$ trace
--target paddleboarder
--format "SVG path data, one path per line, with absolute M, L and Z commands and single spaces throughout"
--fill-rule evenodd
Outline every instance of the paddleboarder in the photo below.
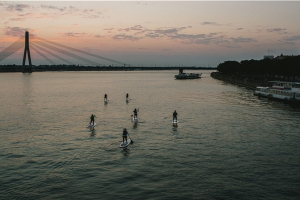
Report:
M 136 108 L 135 108 L 133 112 L 134 112 L 134 118 L 137 118 L 137 112 L 138 112 Z
M 178 115 L 176 111 L 176 109 L 173 113 L 173 121 L 175 121 L 176 120 L 177 122 L 177 115 Z
M 104 97 L 104 101 L 107 101 L 107 94 L 105 94 Z
M 93 125 L 94 125 L 94 121 L 95 115 L 92 114 L 90 117 L 90 124 Z
M 129 94 L 127 92 L 126 96 L 126 100 L 129 100 Z
M 127 144 L 127 137 L 128 133 L 125 127 L 123 130 L 122 138 L 123 136 L 123 144 L 125 140 Z

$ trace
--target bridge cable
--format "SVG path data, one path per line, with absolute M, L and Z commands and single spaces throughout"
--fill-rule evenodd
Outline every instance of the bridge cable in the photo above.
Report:
M 53 56 L 54 57 L 55 57 L 61 60 L 66 63 L 71 64 L 69 65 L 74 65 L 73 63 L 61 57 L 46 49 L 42 47 L 38 44 L 36 43 L 32 43 L 31 45 L 49 54 Z
M 101 56 L 90 53 L 77 49 L 70 47 L 57 43 L 47 40 L 42 38 L 36 37 L 37 38 L 44 41 L 45 42 L 50 43 L 54 45 L 69 49 L 74 51 L 88 55 L 94 57 L 102 59 L 108 61 L 123 65 L 124 65 L 126 64 L 118 61 L 103 57 L 104 56 Z
M 23 48 L 24 48 L 24 37 L 19 38 L 16 42 L 15 42 L 6 48 L 1 52 L 0 53 L 0 62 L 2 61 L 16 52 Z
M 42 53 L 37 49 L 33 46 L 35 45 L 31 45 L 31 47 L 30 48 L 34 50 L 36 52 L 46 60 L 53 65 L 55 65 L 55 62 L 54 62 Z
M 91 61 L 75 54 L 63 50 L 53 46 L 40 41 L 35 41 L 33 42 L 43 46 L 51 49 L 58 52 L 69 56 L 75 58 L 84 62 L 89 63 L 94 65 L 98 65 L 98 63 Z

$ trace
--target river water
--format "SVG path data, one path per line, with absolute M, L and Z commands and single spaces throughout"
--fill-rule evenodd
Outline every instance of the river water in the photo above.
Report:
M 195 80 L 173 80 L 177 71 L 88 72 L 38 72 L 30 74 L 14 73 L 0 74 L 0 199 L 156 199 L 300 199 L 300 110 L 283 103 L 255 97 L 250 90 L 225 83 L 210 77 L 210 71 L 200 71 L 203 78 Z M 125 150 L 119 148 L 123 128 L 127 128 L 130 136 L 134 143 Z M 91 114 L 96 114 L 96 125 L 94 132 L 86 128 Z M 132 124 L 131 118 L 134 108 L 139 108 L 140 123 Z M 178 114 L 178 127 L 172 125 L 172 114 L 175 109 Z M 103 99 L 106 92 L 109 102 L 105 104 Z M 125 93 L 129 93 L 130 101 L 125 101 Z

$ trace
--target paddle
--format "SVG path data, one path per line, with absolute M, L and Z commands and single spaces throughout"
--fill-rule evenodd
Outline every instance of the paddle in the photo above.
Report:
M 130 144 L 133 144 L 134 142 L 131 138 L 128 133 L 127 133 L 131 141 Z

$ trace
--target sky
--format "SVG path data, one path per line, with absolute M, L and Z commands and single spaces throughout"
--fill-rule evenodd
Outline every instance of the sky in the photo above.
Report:
M 214 67 L 223 62 L 231 60 L 239 61 L 252 59 L 259 60 L 265 55 L 300 55 L 300 1 L 294 1 L 150 1 L 0 1 L 0 52 L 23 36 L 25 31 L 29 31 L 31 37 L 40 37 L 61 44 L 134 66 L 189 66 Z M 0 64 L 22 64 L 23 49 L 3 60 Z M 50 64 L 31 49 L 32 64 Z M 109 64 L 108 61 L 98 60 L 94 61 L 101 64 Z M 77 61 L 64 55 L 64 58 L 80 63 L 82 61 Z

